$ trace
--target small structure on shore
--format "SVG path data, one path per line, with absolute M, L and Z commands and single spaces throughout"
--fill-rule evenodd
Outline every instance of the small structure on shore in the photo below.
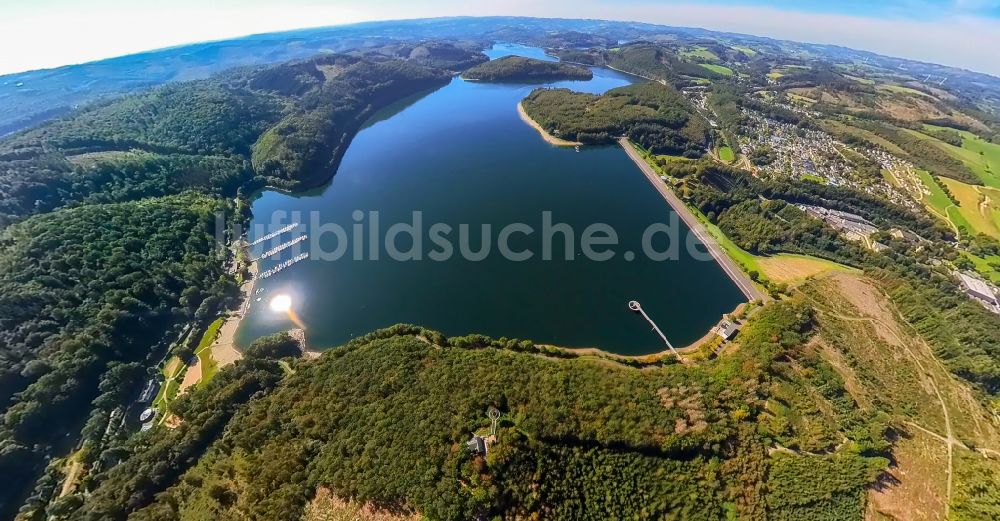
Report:
M 727 341 L 735 337 L 739 330 L 739 327 L 736 323 L 729 320 L 723 320 L 715 329 L 716 334 L 724 340 Z

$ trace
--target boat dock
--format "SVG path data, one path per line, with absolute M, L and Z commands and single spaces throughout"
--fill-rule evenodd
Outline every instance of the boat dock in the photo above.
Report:
M 303 241 L 309 237 L 306 235 L 301 235 L 291 240 L 281 244 L 278 246 L 266 251 L 254 260 L 259 260 L 264 259 L 270 257 Z
M 293 223 L 267 234 L 256 239 L 248 245 L 254 246 L 263 242 L 267 241 L 284 233 L 291 231 L 300 226 L 300 223 Z
M 270 277 L 298 262 L 308 258 L 308 252 L 304 252 L 292 258 L 282 262 L 271 268 L 262 272 L 258 275 L 257 279 L 265 279 Z
M 645 319 L 652 327 L 653 330 L 659 335 L 666 345 L 679 361 L 684 362 L 685 360 L 669 341 L 665 335 L 651 318 L 646 313 L 642 308 L 639 302 L 635 300 L 631 300 L 628 304 L 629 309 L 642 315 Z

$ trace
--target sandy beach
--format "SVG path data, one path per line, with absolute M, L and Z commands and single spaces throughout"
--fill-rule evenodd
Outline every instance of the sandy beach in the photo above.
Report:
M 522 120 L 537 131 L 543 138 L 547 142 L 553 145 L 560 146 L 579 146 L 583 143 L 561 139 L 551 135 L 546 131 L 536 122 L 527 115 L 523 108 L 522 103 L 519 102 L 517 107 L 518 113 Z

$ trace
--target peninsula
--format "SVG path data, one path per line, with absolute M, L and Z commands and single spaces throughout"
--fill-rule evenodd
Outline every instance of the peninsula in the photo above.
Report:
M 469 69 L 462 74 L 462 78 L 468 80 L 495 82 L 528 82 L 532 83 L 565 80 L 580 80 L 585 81 L 593 78 L 593 73 L 586 67 L 517 56 L 507 56 L 490 61 L 485 62 Z

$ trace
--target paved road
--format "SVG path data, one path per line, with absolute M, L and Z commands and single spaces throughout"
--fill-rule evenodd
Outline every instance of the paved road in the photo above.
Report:
M 623 137 L 618 140 L 621 146 L 673 209 L 704 245 L 725 272 L 733 281 L 748 300 L 763 300 L 764 296 L 742 270 L 722 249 L 701 223 L 686 206 L 666 185 L 648 164 L 634 149 L 627 138 Z

